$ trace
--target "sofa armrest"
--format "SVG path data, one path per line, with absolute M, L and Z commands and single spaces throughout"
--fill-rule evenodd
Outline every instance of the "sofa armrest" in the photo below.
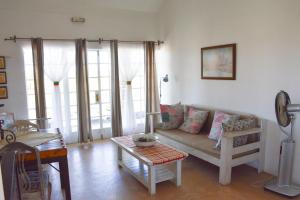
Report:
M 223 133 L 222 137 L 228 138 L 232 138 L 236 137 L 241 136 L 249 135 L 257 133 L 262 133 L 263 129 L 262 131 L 262 128 L 254 128 L 250 129 L 241 131 L 237 131 L 225 132 Z

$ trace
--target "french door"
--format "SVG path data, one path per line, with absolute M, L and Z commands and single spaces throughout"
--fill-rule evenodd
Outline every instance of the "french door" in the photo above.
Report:
M 102 45 L 101 48 L 88 48 L 88 68 L 89 90 L 90 106 L 91 120 L 91 124 L 94 138 L 105 138 L 111 136 L 111 69 L 110 50 L 109 46 Z

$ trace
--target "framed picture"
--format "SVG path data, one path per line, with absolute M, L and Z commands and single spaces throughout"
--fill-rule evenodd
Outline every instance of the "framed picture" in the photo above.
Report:
M 6 129 L 10 127 L 14 122 L 14 114 L 12 113 L 2 112 L 4 113 L 0 113 L 0 120 L 3 120 L 4 122 L 4 124 L 2 128 Z
M 0 86 L 0 99 L 7 99 L 8 97 L 8 95 L 7 86 Z
M 0 56 L 0 69 L 5 69 L 6 68 L 5 57 L 4 56 Z
M 209 47 L 201 48 L 201 77 L 202 79 L 223 80 L 235 80 L 236 78 L 236 44 L 229 44 L 225 45 L 222 45 Z
M 0 72 L 0 84 L 6 84 L 7 83 L 7 79 L 6 72 Z

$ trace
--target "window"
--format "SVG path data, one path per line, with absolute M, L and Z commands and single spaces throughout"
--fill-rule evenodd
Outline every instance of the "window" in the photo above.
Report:
M 45 68 L 47 64 L 55 65 L 58 59 L 56 55 L 52 56 L 46 53 L 50 46 L 54 51 L 66 51 L 67 53 L 65 58 L 68 62 L 72 63 L 69 68 L 65 77 L 60 81 L 59 85 L 59 95 L 61 104 L 60 105 L 62 124 L 62 130 L 61 130 L 64 135 L 66 142 L 70 143 L 77 141 L 77 134 L 73 133 L 76 133 L 78 128 L 77 121 L 77 103 L 76 80 L 75 55 L 75 44 L 71 43 L 71 49 L 69 44 L 68 49 L 61 45 L 52 45 L 47 42 L 44 42 L 44 62 Z M 27 101 L 28 119 L 35 119 L 36 117 L 35 99 L 34 80 L 33 62 L 32 53 L 32 48 L 29 46 L 25 46 L 23 49 L 24 62 L 25 70 L 26 90 L 27 96 Z M 56 128 L 57 124 L 54 123 L 55 119 L 55 106 L 53 105 L 55 102 L 55 92 L 58 92 L 54 87 L 54 83 L 45 72 L 44 77 L 45 93 L 46 107 L 47 117 L 51 118 L 48 122 L 48 126 L 51 128 Z
M 90 102 L 91 122 L 93 133 L 103 133 L 104 129 L 109 129 L 110 131 L 111 125 L 111 66 L 110 47 L 102 44 L 101 48 L 88 49 L 88 73 L 89 87 L 90 95 L 89 93 Z
M 34 80 L 33 62 L 32 55 L 32 51 L 31 47 L 27 46 L 26 45 L 23 49 L 24 63 L 25 75 L 25 79 L 27 98 L 27 104 L 28 118 L 31 119 L 35 119 L 36 117 L 35 97 Z
M 143 44 L 121 43 L 119 46 L 119 61 L 120 77 L 121 99 L 123 130 L 125 134 L 135 133 L 144 131 L 145 117 L 145 73 L 144 52 L 144 48 Z M 131 117 L 132 115 L 134 119 L 125 119 L 125 117 Z M 127 108 L 131 106 L 134 108 Z M 133 105 L 130 102 L 132 101 Z M 133 115 L 131 114 L 133 111 Z
M 68 143 L 77 141 L 77 135 L 78 126 L 77 117 L 77 100 L 75 54 L 75 48 L 74 44 L 63 46 L 66 44 L 55 44 L 44 42 L 44 65 L 67 65 L 63 62 L 72 63 L 67 72 L 63 73 L 64 78 L 60 79 L 59 84 L 59 93 L 57 93 L 57 87 L 54 86 L 54 82 L 48 71 L 44 74 L 46 105 L 47 117 L 55 119 L 56 108 L 60 107 L 61 115 L 61 121 L 65 138 Z M 99 136 L 109 137 L 111 133 L 111 58 L 109 45 L 101 44 L 101 47 L 94 48 L 89 47 L 87 52 L 88 64 L 89 98 L 90 104 L 91 124 L 94 138 L 99 138 Z M 130 80 L 132 99 L 133 114 L 135 118 L 135 132 L 144 131 L 145 111 L 145 91 L 144 52 L 143 45 L 129 44 L 120 44 L 119 49 L 119 62 L 123 69 L 128 70 L 128 66 L 134 66 L 135 69 L 132 77 Z M 32 119 L 36 119 L 34 80 L 32 49 L 29 45 L 23 48 L 24 60 L 25 66 L 28 118 Z M 129 105 L 125 93 L 128 82 L 124 79 L 120 79 L 121 99 L 121 107 L 124 108 Z M 46 53 L 51 47 L 54 52 L 62 52 L 53 57 Z M 53 119 L 49 121 L 50 127 L 57 127 Z M 60 102 L 59 106 L 55 106 L 57 101 L 53 100 L 59 96 Z M 64 61 L 59 62 L 59 55 Z M 66 56 L 61 56 L 63 52 Z M 57 73 L 55 69 L 53 73 Z
M 145 75 L 144 70 L 140 70 L 139 72 L 133 80 L 132 83 L 132 87 L 133 101 L 136 120 L 137 125 L 144 125 L 145 121 L 145 107 L 146 109 L 145 100 Z M 141 67 L 143 67 L 144 66 L 142 62 Z

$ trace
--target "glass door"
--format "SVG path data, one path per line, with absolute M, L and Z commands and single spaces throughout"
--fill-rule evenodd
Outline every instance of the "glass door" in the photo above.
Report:
M 104 46 L 100 48 L 88 49 L 88 64 L 89 86 L 90 107 L 91 115 L 91 122 L 93 134 L 95 138 L 110 137 L 111 131 L 111 75 L 110 70 L 111 72 L 110 50 L 109 46 Z

